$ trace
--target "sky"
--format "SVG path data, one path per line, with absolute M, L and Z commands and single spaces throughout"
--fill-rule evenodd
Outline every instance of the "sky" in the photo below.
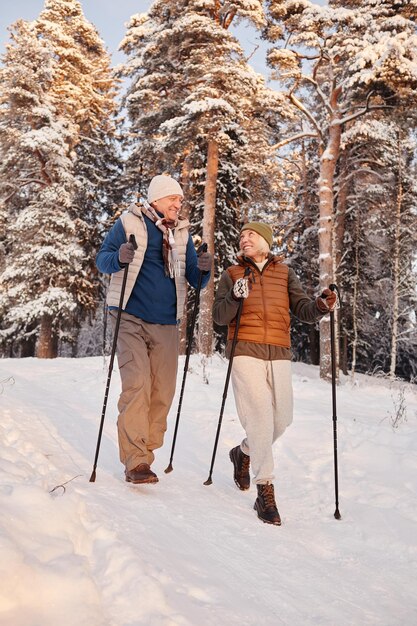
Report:
M 125 55 L 117 51 L 119 45 L 125 34 L 125 25 L 133 14 L 146 12 L 151 4 L 151 0 L 81 0 L 84 14 L 88 20 L 94 24 L 105 43 L 108 51 L 112 56 L 113 65 L 124 63 Z M 4 44 L 9 37 L 7 27 L 18 19 L 33 20 L 38 16 L 44 5 L 44 0 L 8 0 L 2 3 L 0 14 L 0 51 L 4 51 Z M 252 29 L 241 25 L 238 30 L 240 41 L 248 56 L 253 53 L 250 63 L 253 68 L 266 76 L 267 72 L 265 64 L 266 44 L 260 41 L 256 33 Z
M 340 521 L 335 519 L 331 385 L 319 379 L 318 367 L 293 363 L 294 422 L 274 446 L 276 477 L 274 482 L 282 527 L 263 524 L 254 513 L 255 484 L 245 493 L 236 488 L 228 453 L 243 437 L 230 388 L 226 401 L 211 486 L 203 485 L 208 476 L 228 362 L 218 355 L 204 363 L 199 355 L 192 355 L 186 380 L 172 473 L 163 473 L 169 460 L 185 357 L 181 357 L 177 387 L 164 447 L 157 451 L 153 470 L 160 476 L 158 485 L 126 484 L 118 457 L 116 416 L 120 382 L 117 369 L 113 372 L 95 483 L 89 483 L 108 372 L 108 359 L 93 357 L 81 359 L 0 359 L 0 626 L 273 626 L 414 626 L 417 622 L 417 599 L 414 582 L 417 578 L 417 393 L 414 385 L 357 374 L 354 381 L 342 376 L 336 398 Z M 395 420 L 402 400 L 404 411 L 398 424 Z

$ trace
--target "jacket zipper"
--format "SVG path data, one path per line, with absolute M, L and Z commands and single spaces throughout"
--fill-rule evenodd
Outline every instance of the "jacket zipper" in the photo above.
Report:
M 255 269 L 259 273 L 261 290 L 262 296 L 262 300 L 264 311 L 264 316 L 265 314 L 264 321 L 265 321 L 264 326 L 264 344 L 266 341 L 267 326 L 268 322 L 267 309 L 265 301 L 263 286 L 263 274 L 266 269 L 273 261 L 273 257 L 269 258 L 261 271 L 258 267 L 251 259 L 244 257 L 247 263 L 253 266 L 252 272 L 253 282 L 255 282 Z

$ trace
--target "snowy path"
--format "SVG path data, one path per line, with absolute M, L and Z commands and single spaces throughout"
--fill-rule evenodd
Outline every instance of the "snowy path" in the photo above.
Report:
M 192 357 L 192 370 L 188 375 L 172 473 L 166 475 L 176 410 L 175 400 L 164 449 L 158 451 L 154 468 L 161 481 L 155 486 L 135 486 L 125 483 L 118 459 L 115 414 L 119 385 L 117 370 L 113 374 L 96 483 L 89 483 L 108 367 L 101 358 L 42 361 L 31 359 L 1 361 L 0 488 L 1 519 L 0 624 L 6 626 L 117 626 L 318 625 L 412 625 L 417 623 L 417 601 L 412 583 L 417 573 L 417 454 L 417 393 L 407 386 L 408 421 L 393 430 L 389 417 L 397 392 L 381 381 L 362 377 L 356 387 L 347 382 L 338 388 L 338 425 L 341 521 L 334 520 L 333 449 L 330 386 L 318 379 L 317 368 L 294 364 L 295 422 L 276 446 L 278 505 L 284 522 L 281 528 L 261 524 L 253 510 L 255 487 L 244 493 L 234 487 L 228 450 L 242 438 L 231 392 L 226 405 L 212 485 L 206 486 L 227 364 L 216 356 L 209 365 L 210 385 L 204 385 L 199 357 Z

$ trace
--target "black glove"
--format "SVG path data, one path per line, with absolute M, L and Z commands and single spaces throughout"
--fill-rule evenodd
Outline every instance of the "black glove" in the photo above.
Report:
M 321 295 L 316 299 L 316 303 L 317 307 L 321 313 L 325 314 L 329 312 L 329 311 L 333 311 L 336 305 L 337 300 L 337 296 L 336 292 L 327 288 L 323 290 Z
M 119 251 L 119 261 L 121 265 L 124 265 L 129 264 L 133 261 L 135 250 L 135 249 L 132 243 L 125 243 L 120 246 Z
M 198 269 L 203 272 L 209 272 L 211 268 L 212 264 L 212 256 L 210 253 L 206 252 L 202 252 L 198 257 L 197 264 Z

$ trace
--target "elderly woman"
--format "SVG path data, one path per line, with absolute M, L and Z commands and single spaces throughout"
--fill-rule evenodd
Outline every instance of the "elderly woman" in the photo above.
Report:
M 246 435 L 240 444 L 228 453 L 234 466 L 234 480 L 239 489 L 246 490 L 250 488 L 250 465 L 257 488 L 257 496 L 254 506 L 258 516 L 264 522 L 280 526 L 281 520 L 276 505 L 273 485 L 274 475 L 273 444 L 291 423 L 293 416 L 293 398 L 291 374 L 290 329 L 290 311 L 303 322 L 313 323 L 334 308 L 337 296 L 327 288 L 321 296 L 312 301 L 305 293 L 294 271 L 270 252 L 273 239 L 272 229 L 267 223 L 251 222 L 244 225 L 240 234 L 237 264 L 230 267 L 222 274 L 213 307 L 213 320 L 220 325 L 228 325 L 228 341 L 225 354 L 229 357 L 239 304 L 243 298 L 242 310 L 235 349 L 231 378 L 238 416 Z

